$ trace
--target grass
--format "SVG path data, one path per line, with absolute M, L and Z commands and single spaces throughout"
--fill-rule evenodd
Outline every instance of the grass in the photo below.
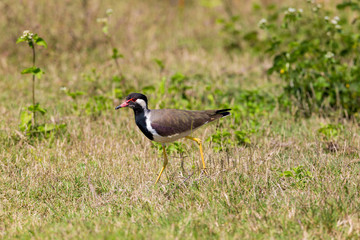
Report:
M 166 2 L 142 1 L 127 2 L 108 0 L 66 4 L 47 1 L 24 1 L 25 8 L 6 0 L 0 4 L 1 13 L 6 10 L 7 14 L 0 16 L 0 28 L 7 33 L 0 36 L 0 89 L 0 164 L 0 237 L 6 239 L 73 239 L 87 238 L 128 239 L 269 239 L 357 239 L 360 235 L 359 197 L 360 167 L 359 151 L 360 142 L 358 125 L 355 121 L 321 117 L 299 118 L 289 112 L 282 112 L 277 105 L 268 109 L 256 94 L 253 101 L 237 95 L 240 90 L 258 90 L 268 93 L 275 98 L 281 89 L 279 78 L 267 79 L 265 73 L 270 60 L 246 51 L 231 57 L 224 50 L 216 19 L 227 15 L 224 7 L 207 8 L 195 2 L 185 2 L 184 8 Z M 156 90 L 148 90 L 150 108 L 167 107 L 202 109 L 230 106 L 234 109 L 232 116 L 198 130 L 194 136 L 202 139 L 209 176 L 201 175 L 201 162 L 197 146 L 192 141 L 182 140 L 184 151 L 171 151 L 168 165 L 158 185 L 153 186 L 162 165 L 161 151 L 142 135 L 133 121 L 133 113 L 128 109 L 112 110 L 120 100 L 113 96 L 113 75 L 118 71 L 111 58 L 111 52 L 101 31 L 101 25 L 96 25 L 96 18 L 102 17 L 110 6 L 114 11 L 109 30 L 124 58 L 119 60 L 126 84 L 117 88 L 140 91 L 148 85 Z M 36 98 L 49 112 L 37 121 L 67 124 L 67 130 L 50 139 L 28 138 L 18 130 L 20 111 L 31 102 L 31 83 L 28 77 L 19 75 L 20 70 L 32 64 L 29 49 L 15 45 L 16 38 L 26 29 L 32 29 L 47 41 L 49 50 L 37 49 L 37 63 L 47 72 L 36 84 Z M 177 71 L 187 77 L 182 84 L 193 87 L 185 91 L 187 99 L 183 98 L 179 92 L 159 91 L 161 79 L 165 77 L 166 88 L 172 87 L 170 79 Z M 256 25 L 262 15 L 252 9 L 253 2 L 240 5 L 235 4 L 234 10 L 243 14 L 244 28 Z M 109 105 L 96 114 L 86 112 L 86 105 L 93 96 L 105 96 Z M 327 139 L 319 131 L 325 124 L 341 124 L 336 137 Z M 61 86 L 73 91 L 84 91 L 85 95 L 73 100 L 60 90 Z M 245 130 L 251 143 L 237 143 L 235 131 Z M 223 142 L 205 141 L 215 134 L 229 131 Z M 166 67 L 161 72 L 153 58 L 161 59 Z

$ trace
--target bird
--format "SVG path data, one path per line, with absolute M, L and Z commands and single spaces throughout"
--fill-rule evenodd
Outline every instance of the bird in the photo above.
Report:
M 165 144 L 175 141 L 182 138 L 186 138 L 194 141 L 198 144 L 204 172 L 207 174 L 203 153 L 202 144 L 200 139 L 191 136 L 194 131 L 205 124 L 229 115 L 231 109 L 209 110 L 196 111 L 175 109 L 148 109 L 148 99 L 144 94 L 138 93 L 130 93 L 124 102 L 116 107 L 115 110 L 127 107 L 132 108 L 134 112 L 136 124 L 146 137 L 151 140 L 162 144 L 163 153 L 164 159 L 162 168 L 155 182 L 155 186 L 157 184 L 162 174 L 168 163 L 168 158 L 166 153 Z

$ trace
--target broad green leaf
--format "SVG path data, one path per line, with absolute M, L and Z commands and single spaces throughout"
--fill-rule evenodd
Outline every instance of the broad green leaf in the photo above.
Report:
M 25 69 L 20 73 L 23 74 L 27 74 L 31 73 L 37 77 L 37 78 L 41 79 L 42 75 L 42 74 L 46 73 L 39 68 L 35 67 L 31 67 L 26 69 Z
M 25 74 L 34 73 L 34 72 L 36 68 L 37 67 L 28 67 L 30 68 L 25 68 L 27 69 L 22 70 L 21 74 Z
M 117 48 L 113 48 L 113 52 L 112 57 L 114 59 L 121 58 L 125 57 L 121 54 L 120 54 Z
M 30 129 L 31 126 L 32 114 L 25 110 L 26 111 L 22 111 L 20 117 L 20 126 L 19 126 L 21 131 L 25 131 L 29 129 Z
M 287 177 L 294 177 L 294 175 L 292 171 L 286 170 L 288 171 L 284 171 L 284 172 L 280 174 L 280 176 Z
M 23 37 L 19 37 L 16 42 L 16 44 L 22 42 L 26 41 Z
M 160 70 L 163 70 L 165 67 L 164 63 L 162 63 L 164 62 L 159 59 L 155 58 L 154 60 L 156 63 L 160 68 Z
M 166 79 L 167 78 L 163 77 L 159 85 L 159 91 L 162 96 L 165 92 L 165 87 Z
M 36 68 L 34 72 L 34 75 L 39 79 L 41 79 L 42 76 L 45 72 L 40 69 L 41 68 Z
M 56 125 L 54 124 L 45 124 L 44 129 L 45 132 L 51 131 L 55 129 L 56 127 Z
M 38 102 L 37 104 L 29 106 L 28 109 L 29 111 L 34 112 L 34 111 L 36 112 L 40 112 L 41 114 L 45 114 L 47 112 L 46 109 L 45 109 L 41 107 L 40 106 Z
M 44 39 L 43 39 L 39 37 L 35 40 L 35 42 L 36 44 L 41 46 L 45 46 L 43 47 L 47 48 L 47 44 Z

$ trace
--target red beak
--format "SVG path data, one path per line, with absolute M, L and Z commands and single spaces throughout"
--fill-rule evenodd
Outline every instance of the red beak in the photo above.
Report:
M 125 107 L 127 107 L 128 106 L 130 101 L 134 101 L 133 97 L 132 99 L 130 99 L 124 102 L 115 108 L 115 110 Z
M 128 100 L 124 102 L 115 108 L 115 110 L 125 107 L 127 107 L 129 104 L 130 100 Z

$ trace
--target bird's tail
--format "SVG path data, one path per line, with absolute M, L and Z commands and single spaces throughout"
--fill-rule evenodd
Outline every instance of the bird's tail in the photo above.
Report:
M 221 109 L 223 110 L 218 110 L 217 109 L 216 114 L 220 114 L 222 118 L 223 117 L 230 115 L 232 113 L 228 112 L 232 109 Z

